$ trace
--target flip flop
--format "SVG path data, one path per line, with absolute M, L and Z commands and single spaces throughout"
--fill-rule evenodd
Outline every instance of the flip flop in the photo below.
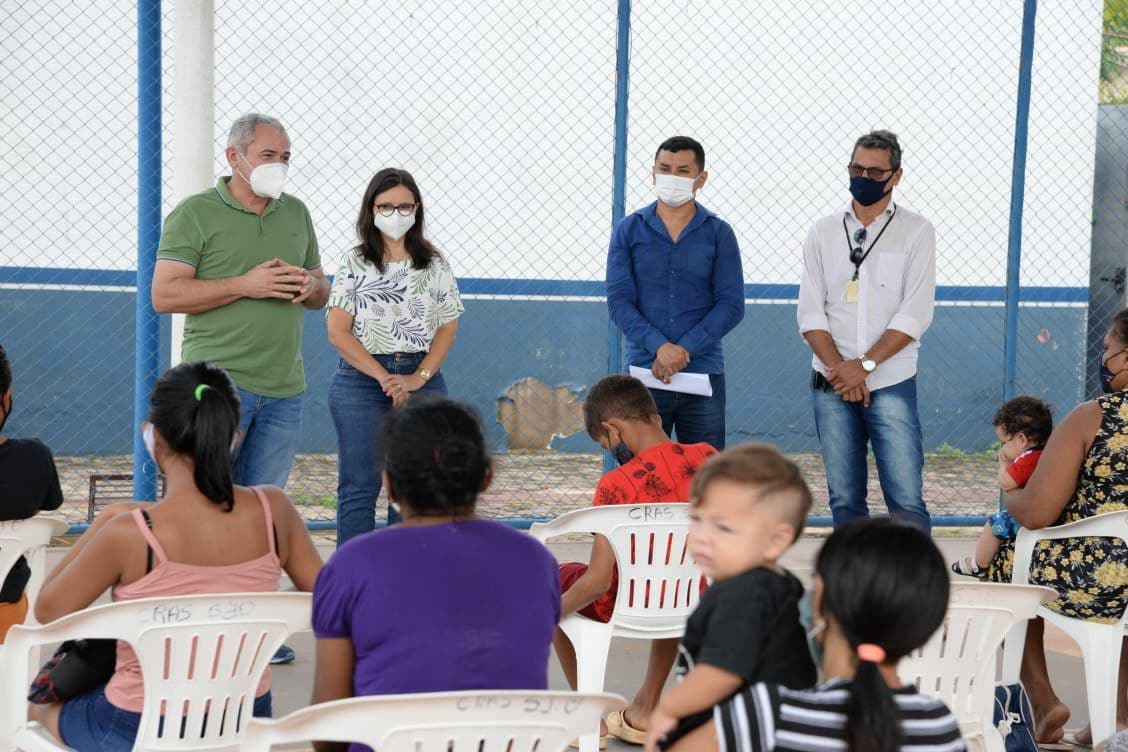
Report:
M 598 744 L 598 748 L 602 750 L 607 748 L 608 740 L 608 734 L 599 735 Z M 569 748 L 578 749 L 580 745 L 579 739 L 574 739 L 569 744 Z
M 644 744 L 646 737 L 646 732 L 635 728 L 631 726 L 626 722 L 624 713 L 626 709 L 621 709 L 608 715 L 605 720 L 609 734 L 613 735 L 619 739 L 630 744 L 639 745 Z
M 1063 738 L 1063 742 L 1071 745 L 1071 748 L 1078 749 L 1092 749 L 1093 745 L 1089 743 L 1082 742 L 1077 740 L 1078 731 L 1073 731 L 1071 732 L 1067 732 Z

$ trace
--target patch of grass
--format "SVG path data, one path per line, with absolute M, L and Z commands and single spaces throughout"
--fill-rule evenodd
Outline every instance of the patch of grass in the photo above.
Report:
M 292 496 L 293 503 L 298 506 L 313 507 L 319 507 L 333 509 L 337 509 L 337 497 L 333 494 L 314 494 L 304 491 L 299 491 Z
M 968 454 L 964 451 L 947 443 L 943 443 L 931 453 L 937 456 L 947 458 L 959 458 L 964 457 Z

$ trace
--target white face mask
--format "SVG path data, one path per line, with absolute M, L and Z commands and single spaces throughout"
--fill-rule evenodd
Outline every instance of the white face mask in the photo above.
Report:
M 288 165 L 281 163 L 265 163 L 253 168 L 249 178 L 239 173 L 249 183 L 252 190 L 257 196 L 266 198 L 277 199 L 281 196 L 288 172 Z M 237 151 L 238 155 L 246 161 L 246 157 Z
M 390 216 L 385 216 L 377 212 L 374 218 L 374 225 L 379 231 L 392 240 L 398 240 L 403 237 L 406 233 L 415 223 L 415 217 L 414 213 L 404 216 L 397 211 Z
M 154 464 L 159 467 L 155 455 L 155 443 L 154 428 L 151 423 L 146 423 L 142 434 L 143 442 Z
M 681 206 L 694 199 L 694 190 L 695 178 L 681 177 L 668 174 L 656 174 L 654 187 L 656 196 L 662 203 L 674 207 Z

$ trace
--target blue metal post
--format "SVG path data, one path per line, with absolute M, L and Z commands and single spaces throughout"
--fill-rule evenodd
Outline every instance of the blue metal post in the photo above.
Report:
M 159 370 L 159 320 L 151 304 L 151 284 L 161 228 L 161 185 L 162 181 L 161 148 L 162 109 L 161 98 L 161 0 L 138 0 L 138 232 L 136 298 L 134 399 L 134 498 L 140 500 L 156 500 L 156 467 L 149 457 L 138 427 L 147 415 L 148 401 Z
M 1032 80 L 1032 68 L 1034 52 L 1037 0 L 1025 0 L 1022 29 L 1017 96 L 1015 140 L 1012 174 L 1012 185 L 1006 278 L 1005 309 L 1006 314 L 1004 352 L 1004 401 L 1013 398 L 1015 393 L 1017 350 L 1017 322 L 1020 284 L 1022 220 L 1024 200 L 1024 188 Z
M 618 26 L 616 64 L 616 87 L 614 137 L 612 225 L 617 225 L 625 215 L 628 123 L 629 79 L 630 65 L 630 28 L 631 0 L 619 0 L 617 22 Z M 618 373 L 622 371 L 621 334 L 617 326 L 609 320 L 608 337 L 608 373 Z

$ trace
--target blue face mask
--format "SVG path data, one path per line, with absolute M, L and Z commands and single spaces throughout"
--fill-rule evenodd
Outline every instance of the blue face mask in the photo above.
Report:
M 825 629 L 825 621 L 821 620 L 815 622 L 812 603 L 813 599 L 813 588 L 807 590 L 798 605 L 801 625 L 805 630 L 809 651 L 817 672 L 821 675 L 824 655 L 822 644 L 818 638 Z
M 850 178 L 850 191 L 855 201 L 862 206 L 870 206 L 882 200 L 887 194 L 885 189 L 893 175 L 883 181 L 876 180 L 860 176 Z

